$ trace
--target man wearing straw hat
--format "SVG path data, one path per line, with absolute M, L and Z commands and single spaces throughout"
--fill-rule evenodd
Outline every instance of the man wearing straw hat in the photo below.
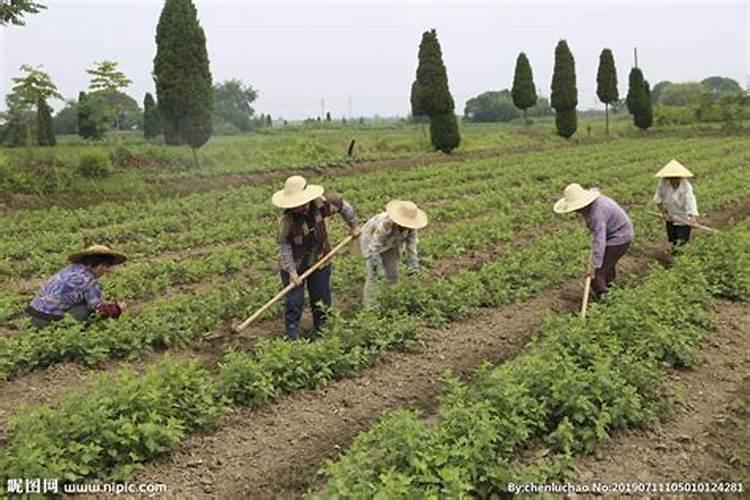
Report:
M 360 244 L 366 265 L 366 279 L 363 296 L 363 302 L 365 306 L 374 306 L 377 301 L 375 296 L 379 276 L 383 276 L 389 285 L 398 282 L 398 266 L 401 255 L 404 250 L 407 256 L 407 264 L 410 270 L 417 270 L 419 266 L 417 247 L 418 239 L 418 230 L 424 228 L 427 224 L 427 215 L 413 203 L 409 201 L 393 200 L 386 205 L 386 211 L 372 217 L 363 228 Z
M 286 295 L 285 308 L 285 331 L 288 339 L 295 340 L 299 338 L 299 327 L 304 305 L 304 284 L 298 276 L 303 273 L 331 250 L 327 229 L 327 219 L 336 214 L 340 214 L 350 227 L 350 234 L 355 237 L 359 235 L 356 215 L 351 205 L 344 200 L 329 196 L 323 196 L 324 188 L 318 185 L 309 185 L 302 176 L 292 176 L 286 180 L 284 188 L 273 195 L 272 202 L 275 206 L 285 210 L 279 220 L 279 229 L 278 242 L 280 247 L 279 254 L 281 280 L 285 288 L 291 282 L 297 286 Z M 315 332 L 319 333 L 326 320 L 325 308 L 331 306 L 331 293 L 330 289 L 331 265 L 328 263 L 308 276 L 306 280 L 311 304 Z
M 626 252 L 633 237 L 633 226 L 627 214 L 614 200 L 601 194 L 595 189 L 584 189 L 578 184 L 570 184 L 565 188 L 564 197 L 557 201 L 554 206 L 554 212 L 561 213 L 577 212 L 583 217 L 592 235 L 591 256 L 586 274 L 592 279 L 592 288 L 596 297 L 599 298 L 604 295 L 616 276 L 616 265 L 619 260 Z
M 127 261 L 127 256 L 102 245 L 93 245 L 82 251 L 71 254 L 68 258 L 70 264 L 46 281 L 31 303 L 24 311 L 30 317 L 33 325 L 39 328 L 44 328 L 54 321 L 62 319 L 65 314 L 69 314 L 79 321 L 86 321 L 93 312 L 107 318 L 118 318 L 126 307 L 124 303 L 104 303 L 98 279 L 107 274 L 112 267 Z
M 654 198 L 666 223 L 666 228 L 668 240 L 674 251 L 689 241 L 691 232 L 691 225 L 696 225 L 698 216 L 697 203 L 692 186 L 688 179 L 694 175 L 677 161 L 673 159 L 655 175 L 659 180 Z

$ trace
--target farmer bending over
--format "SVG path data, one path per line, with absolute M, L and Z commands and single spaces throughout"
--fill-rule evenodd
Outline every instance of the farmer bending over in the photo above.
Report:
M 70 264 L 46 281 L 29 306 L 25 309 L 25 313 L 31 318 L 32 324 L 39 328 L 44 328 L 54 321 L 59 320 L 67 313 L 79 321 L 86 321 L 91 313 L 95 312 L 104 317 L 111 318 L 118 318 L 126 306 L 122 303 L 104 303 L 98 279 L 108 273 L 111 267 L 125 262 L 127 257 L 102 245 L 93 245 L 80 252 L 72 254 L 68 257 Z
M 697 203 L 691 183 L 686 179 L 694 176 L 690 171 L 674 159 L 655 175 L 659 180 L 654 198 L 666 222 L 666 229 L 668 240 L 672 245 L 673 251 L 689 241 L 691 232 L 691 224 L 697 224 L 696 216 L 698 216 Z
M 323 197 L 324 187 L 316 185 L 309 185 L 302 176 L 292 176 L 287 179 L 283 190 L 276 192 L 272 198 L 272 204 L 284 210 L 279 220 L 279 231 L 278 240 L 280 248 L 279 255 L 282 282 L 285 287 L 291 282 L 297 286 L 286 296 L 285 309 L 285 327 L 287 339 L 294 340 L 299 338 L 299 327 L 304 305 L 304 282 L 298 277 L 331 250 L 328 238 L 326 219 L 339 213 L 351 228 L 351 235 L 355 237 L 359 235 L 356 215 L 351 205 L 343 200 L 329 196 Z M 326 320 L 324 307 L 330 307 L 331 303 L 330 281 L 331 277 L 331 266 L 328 262 L 324 267 L 316 270 L 306 279 L 312 310 L 315 332 L 319 333 Z
M 579 184 L 570 184 L 565 188 L 564 197 L 557 201 L 554 206 L 554 212 L 559 213 L 576 212 L 583 217 L 592 235 L 591 252 L 591 257 L 586 275 L 592 278 L 592 288 L 596 297 L 601 298 L 605 293 L 616 277 L 616 265 L 618 261 L 626 252 L 633 237 L 633 226 L 626 212 L 612 199 L 602 195 L 595 189 L 584 190 Z
M 366 266 L 366 280 L 364 288 L 363 300 L 364 306 L 374 306 L 377 302 L 375 295 L 379 276 L 383 276 L 387 284 L 395 284 L 398 280 L 398 267 L 401 256 L 405 249 L 407 257 L 407 264 L 410 270 L 417 270 L 419 266 L 417 247 L 418 239 L 418 230 L 424 228 L 427 224 L 427 215 L 413 203 L 408 201 L 393 200 L 386 205 L 386 211 L 372 217 L 363 228 L 360 243 Z

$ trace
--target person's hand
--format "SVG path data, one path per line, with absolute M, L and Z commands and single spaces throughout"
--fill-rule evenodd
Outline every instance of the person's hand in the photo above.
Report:
M 289 274 L 290 282 L 294 284 L 295 288 L 301 286 L 303 282 L 302 281 L 296 271 L 293 272 Z
M 360 236 L 361 232 L 361 230 L 359 226 L 356 226 L 352 228 L 351 227 L 349 235 L 350 234 L 353 238 L 356 238 Z
M 672 215 L 671 214 L 665 213 L 664 216 L 665 221 L 670 222 L 674 222 L 674 219 Z
M 590 261 L 589 263 L 586 272 L 585 277 L 591 278 L 593 280 L 595 277 L 595 269 L 592 263 Z
M 117 304 L 121 311 L 122 312 L 124 312 L 128 307 L 127 303 L 123 302 L 118 302 Z

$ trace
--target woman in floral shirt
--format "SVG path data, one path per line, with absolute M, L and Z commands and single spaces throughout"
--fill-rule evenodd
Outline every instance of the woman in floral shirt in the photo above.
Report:
M 41 328 L 48 326 L 51 322 L 62 319 L 65 314 L 69 314 L 79 321 L 84 321 L 94 312 L 108 318 L 118 318 L 125 307 L 125 303 L 104 303 L 98 279 L 108 272 L 112 266 L 125 262 L 127 257 L 102 245 L 94 245 L 82 251 L 70 255 L 68 259 L 71 264 L 66 267 L 47 280 L 25 311 L 35 326 Z

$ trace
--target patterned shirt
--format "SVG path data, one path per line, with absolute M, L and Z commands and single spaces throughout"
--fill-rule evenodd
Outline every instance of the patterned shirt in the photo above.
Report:
M 98 281 L 86 265 L 82 264 L 71 264 L 63 269 L 46 281 L 31 303 L 31 307 L 36 311 L 56 317 L 62 317 L 70 308 L 85 302 L 92 311 L 102 304 L 102 293 Z
M 678 217 L 687 221 L 693 216 L 698 216 L 697 202 L 693 192 L 693 188 L 689 181 L 685 179 L 681 179 L 677 189 L 673 188 L 671 182 L 665 179 L 660 179 L 657 188 L 654 198 L 655 202 L 663 204 L 668 214 Z M 685 225 L 685 224 L 675 220 L 674 225 Z
M 338 212 L 351 228 L 357 227 L 357 219 L 355 211 L 349 203 L 343 200 L 328 196 L 324 196 L 312 201 L 306 214 L 297 214 L 289 210 L 285 211 L 279 221 L 279 233 L 278 237 L 279 249 L 279 261 L 281 269 L 288 273 L 299 271 L 303 267 L 309 267 L 323 254 L 329 253 L 330 249 L 327 232 L 326 219 Z
M 608 197 L 601 195 L 590 205 L 590 210 L 584 214 L 586 223 L 592 234 L 592 261 L 595 269 L 601 268 L 606 247 L 620 245 L 631 241 L 633 237 L 633 226 L 627 214 L 615 201 Z
M 417 249 L 418 237 L 417 230 L 402 228 L 396 224 L 389 218 L 387 213 L 383 212 L 371 218 L 365 225 L 362 231 L 360 245 L 363 255 L 373 270 L 382 264 L 380 254 L 396 247 L 400 254 L 405 250 L 407 255 L 407 263 L 410 268 L 418 268 L 419 262 Z

